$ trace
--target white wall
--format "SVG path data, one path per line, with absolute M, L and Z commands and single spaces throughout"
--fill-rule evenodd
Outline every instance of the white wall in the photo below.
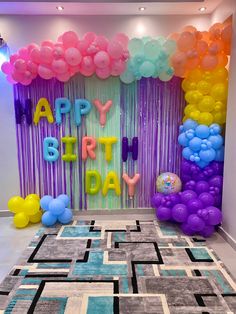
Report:
M 99 34 L 104 34 L 110 38 L 117 32 L 124 32 L 130 37 L 149 35 L 154 36 L 162 35 L 166 36 L 171 33 L 180 30 L 185 26 L 191 24 L 202 30 L 208 29 L 211 22 L 210 16 L 206 15 L 180 16 L 19 16 L 16 15 L 12 16 L 0 16 L 0 32 L 7 42 L 11 49 L 11 52 L 15 52 L 19 48 L 32 42 L 40 43 L 40 41 L 47 39 L 55 40 L 62 33 L 67 30 L 76 30 L 80 36 L 89 31 L 93 31 Z M 12 88 L 5 80 L 0 73 L 0 210 L 7 210 L 7 201 L 12 195 L 19 194 L 19 186 L 17 156 L 13 105 Z

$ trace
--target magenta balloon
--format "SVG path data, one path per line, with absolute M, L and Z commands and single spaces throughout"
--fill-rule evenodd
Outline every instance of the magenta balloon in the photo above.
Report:
M 209 225 L 206 225 L 203 230 L 202 230 L 198 233 L 202 236 L 206 238 L 210 237 L 214 232 L 214 230 L 215 230 L 213 226 Z
M 167 207 L 161 206 L 156 210 L 156 212 L 157 218 L 162 221 L 166 221 L 170 219 L 171 217 L 171 209 Z
M 208 192 L 209 190 L 209 185 L 207 181 L 199 181 L 196 183 L 195 190 L 197 194 L 200 194 L 204 192 Z
M 151 199 L 151 206 L 154 208 L 158 208 L 162 203 L 163 195 L 160 193 L 156 193 Z
M 191 229 L 191 228 L 188 223 L 184 222 L 186 223 L 184 223 L 181 225 L 181 229 L 183 232 L 185 234 L 189 236 L 193 236 L 195 233 L 195 231 Z
M 215 201 L 213 196 L 209 193 L 208 192 L 204 192 L 200 194 L 198 198 L 202 203 L 203 203 L 204 207 L 213 206 Z
M 208 216 L 207 223 L 210 225 L 217 225 L 221 223 L 222 219 L 222 212 L 217 208 L 213 206 L 211 206 L 206 208 L 208 211 Z
M 197 199 L 192 199 L 188 201 L 187 206 L 189 213 L 193 214 L 198 213 L 196 212 L 200 209 L 203 209 L 204 207 L 203 203 L 198 199 L 196 198 Z
M 186 205 L 182 204 L 176 204 L 172 209 L 172 217 L 175 221 L 180 222 L 185 222 L 187 220 L 188 214 L 188 210 Z
M 205 224 L 204 220 L 199 217 L 198 215 L 194 214 L 193 214 L 189 216 L 187 222 L 191 229 L 197 232 L 198 231 L 200 231 L 204 229 L 205 225 Z
M 2 72 L 5 74 L 10 74 L 12 72 L 13 68 L 13 67 L 10 62 L 4 62 L 1 67 Z
M 223 183 L 223 176 L 219 175 L 217 175 L 213 177 L 209 180 L 209 184 L 210 186 L 219 187 L 217 188 L 222 189 Z
M 197 198 L 197 196 L 196 192 L 195 192 L 191 190 L 187 190 L 180 193 L 182 203 L 185 204 L 186 204 L 190 201 L 189 200 Z

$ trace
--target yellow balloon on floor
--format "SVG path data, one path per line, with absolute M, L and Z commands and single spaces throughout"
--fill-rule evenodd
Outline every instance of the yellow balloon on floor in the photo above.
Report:
M 40 201 L 40 197 L 36 194 L 31 194 L 27 195 L 28 196 L 24 199 L 26 200 L 35 199 L 33 200 Z
M 22 212 L 15 214 L 15 215 L 13 219 L 14 225 L 18 228 L 23 228 L 27 226 L 29 222 L 29 217 L 25 214 Z
M 24 212 L 26 215 L 32 215 L 36 214 L 39 210 L 40 206 L 39 201 L 37 201 L 34 199 L 28 199 L 27 201 L 26 199 L 23 206 Z
M 29 221 L 32 223 L 37 223 L 41 221 L 42 213 L 42 212 L 40 209 L 36 214 L 32 215 L 29 216 Z
M 10 211 L 14 213 L 17 213 L 23 210 L 22 209 L 24 203 L 24 199 L 22 197 L 18 196 L 13 196 L 13 197 L 9 199 L 8 203 L 8 207 Z

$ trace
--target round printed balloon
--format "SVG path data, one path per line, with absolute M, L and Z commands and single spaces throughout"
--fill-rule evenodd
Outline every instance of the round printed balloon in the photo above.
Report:
M 176 193 L 180 191 L 181 191 L 181 186 L 182 186 L 180 178 L 175 174 L 174 173 L 166 172 L 158 176 L 156 182 L 157 191 L 164 194 L 169 194 Z

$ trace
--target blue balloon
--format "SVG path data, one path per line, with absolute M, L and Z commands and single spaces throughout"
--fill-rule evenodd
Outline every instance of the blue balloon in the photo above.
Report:
M 210 125 L 209 129 L 210 127 L 210 132 L 212 135 L 216 135 L 221 133 L 221 128 L 219 124 L 216 123 L 211 125 Z
M 63 213 L 65 209 L 65 205 L 63 201 L 58 199 L 56 199 L 52 200 L 49 204 L 49 211 L 50 211 L 52 215 L 57 216 Z
M 209 163 L 202 160 L 199 161 L 195 163 L 201 168 L 205 168 Z
M 202 141 L 199 137 L 195 137 L 189 141 L 189 148 L 194 151 L 196 152 L 201 150 L 201 147 Z
M 194 152 L 188 147 L 185 147 L 182 152 L 182 155 L 185 159 L 190 160 L 190 156 L 193 155 Z
M 199 157 L 200 157 L 202 161 L 204 161 L 208 163 L 214 160 L 216 155 L 216 153 L 214 149 L 211 148 L 206 150 L 201 150 L 199 153 Z
M 199 124 L 195 121 L 191 119 L 187 119 L 183 124 L 185 130 L 194 129 L 192 130 L 196 129 L 196 128 L 198 125 Z
M 44 160 L 48 161 L 49 162 L 55 162 L 59 157 L 59 152 L 58 150 L 59 144 L 57 139 L 53 137 L 45 137 L 43 143 L 43 156 Z
M 60 194 L 57 198 L 57 199 L 62 201 L 65 205 L 67 208 L 69 206 L 70 200 L 69 196 L 65 194 Z
M 217 134 L 218 135 L 213 135 L 209 136 L 208 140 L 211 142 L 212 146 L 212 148 L 214 148 L 216 150 L 220 149 L 223 144 L 223 137 L 221 135 Z
M 189 145 L 189 140 L 186 136 L 185 133 L 181 133 L 178 137 L 178 142 L 180 145 L 185 147 Z
M 47 195 L 43 196 L 40 200 L 40 205 L 42 209 L 46 211 L 49 210 L 49 204 L 53 199 L 53 197 L 49 195 Z
M 59 222 L 63 223 L 61 224 L 66 224 L 72 221 L 73 215 L 71 209 L 65 208 L 64 212 L 60 215 L 58 217 Z
M 223 162 L 224 160 L 224 147 L 223 146 L 218 150 L 216 150 L 216 154 L 215 159 L 216 161 Z
M 48 226 L 48 227 L 54 225 L 56 223 L 57 219 L 57 217 L 53 215 L 52 214 L 50 211 L 46 211 L 42 216 L 41 222 L 42 220 L 43 225 Z
M 209 134 L 210 136 L 210 131 L 208 126 L 204 125 L 198 125 L 196 128 L 195 133 L 196 131 L 196 136 L 202 139 L 207 138 L 208 138 Z

